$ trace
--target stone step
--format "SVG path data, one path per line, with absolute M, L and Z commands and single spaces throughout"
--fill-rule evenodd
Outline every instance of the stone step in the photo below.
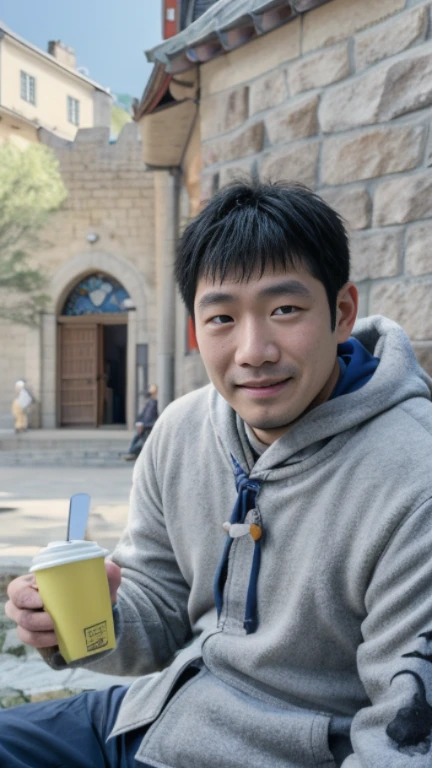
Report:
M 122 446 L 111 450 L 103 449 L 98 450 L 93 448 L 89 449 L 73 450 L 65 449 L 64 446 L 58 449 L 31 450 L 7 451 L 0 451 L 0 466 L 70 466 L 74 467 L 89 466 L 120 466 L 123 462 L 118 453 L 127 451 L 127 445 Z
M 29 438 L 25 435 L 0 439 L 0 454 L 4 452 L 15 451 L 15 452 L 32 450 L 36 451 L 55 450 L 70 450 L 79 451 L 83 450 L 112 451 L 121 451 L 130 444 L 133 434 L 132 432 L 122 432 L 122 434 L 102 439 L 95 437 L 90 439 L 84 438 L 73 438 L 63 439 L 54 437 L 42 438 Z

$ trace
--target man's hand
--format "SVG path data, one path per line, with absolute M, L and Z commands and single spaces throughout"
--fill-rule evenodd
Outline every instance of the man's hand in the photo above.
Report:
M 111 561 L 105 561 L 105 566 L 109 583 L 111 602 L 113 606 L 116 602 L 117 598 L 117 591 L 120 585 L 121 579 L 121 568 Z
M 52 620 L 49 614 L 43 610 L 43 604 L 36 585 L 33 573 L 16 578 L 9 584 L 7 592 L 9 599 L 5 606 L 5 614 L 18 624 L 18 636 L 23 643 L 38 648 L 57 646 L 57 641 Z
M 29 573 L 15 579 L 9 584 L 7 592 L 9 599 L 5 606 L 5 614 L 18 625 L 17 630 L 18 636 L 22 642 L 36 648 L 46 648 L 53 647 L 58 645 L 53 622 L 50 615 L 43 608 L 43 603 L 38 591 L 34 575 Z M 117 591 L 121 581 L 121 570 L 114 562 L 107 561 L 105 565 L 108 579 L 112 605 L 116 602 Z

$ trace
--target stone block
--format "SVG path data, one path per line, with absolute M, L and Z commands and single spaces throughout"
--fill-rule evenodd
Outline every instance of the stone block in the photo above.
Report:
M 131 145 L 135 148 L 139 143 L 139 139 L 140 137 L 138 123 L 131 121 L 133 122 L 126 123 L 122 128 L 117 138 L 116 143 L 113 148 L 117 151 L 118 154 L 121 154 L 121 151 L 125 145 Z
M 404 114 L 429 106 L 432 102 L 432 46 L 428 44 L 403 54 L 397 59 L 384 62 L 363 74 L 350 79 L 347 83 L 331 88 L 323 95 L 319 111 L 320 126 L 324 132 L 340 131 L 358 126 L 387 121 Z
M 331 0 L 333 1 L 306 14 L 303 18 L 303 52 L 309 51 L 326 46 L 347 38 L 359 31 L 371 26 L 403 9 L 406 0 L 363 0 L 359 4 L 358 0 Z
M 427 9 L 424 5 L 400 14 L 375 28 L 371 29 L 359 34 L 355 39 L 355 62 L 357 70 L 362 70 L 383 59 L 405 50 L 413 44 L 424 37 L 427 29 Z
M 223 92 L 201 101 L 200 108 L 200 117 L 201 137 L 203 141 L 228 132 L 241 126 L 248 117 L 248 87 L 244 86 L 233 90 Z
M 249 81 L 275 69 L 300 55 L 300 43 L 301 27 L 300 18 L 298 17 L 276 29 L 251 41 L 246 45 L 216 58 L 200 66 L 201 98 L 205 98 L 212 93 L 216 93 Z
M 23 692 L 12 688 L 2 688 L 0 691 L 0 709 L 6 709 L 18 706 L 18 705 L 25 704 L 29 702 L 29 698 L 25 696 Z
M 288 89 L 286 79 L 286 71 L 282 69 L 273 72 L 269 75 L 260 78 L 252 83 L 249 88 L 249 108 L 251 116 L 257 113 L 274 107 L 285 101 L 288 95 Z
M 255 171 L 256 161 L 250 162 L 251 161 L 244 163 L 234 163 L 230 165 L 224 166 L 220 169 L 219 176 L 219 186 L 220 188 L 239 179 L 246 179 L 250 180 L 252 175 Z
M 408 229 L 406 238 L 405 251 L 405 270 L 407 274 L 417 276 L 419 275 L 432 274 L 432 221 L 426 221 L 422 223 L 411 225 Z
M 265 124 L 268 136 L 271 144 L 282 142 L 287 142 L 302 138 L 305 138 L 316 134 L 318 126 L 317 117 L 317 112 L 319 101 L 319 95 L 312 95 L 291 100 L 288 104 L 273 110 L 265 119 Z
M 209 173 L 202 173 L 200 179 L 200 202 L 206 202 L 211 199 L 218 189 L 219 183 L 219 174 L 211 172 Z
M 357 186 L 353 187 L 343 187 L 335 189 L 329 189 L 319 190 L 319 193 L 328 204 L 338 212 L 344 220 L 349 229 L 354 230 L 359 230 L 364 229 L 370 226 L 371 216 L 371 201 L 367 190 L 362 186 Z
M 338 184 L 375 177 L 391 173 L 409 170 L 417 166 L 422 160 L 425 125 L 403 125 L 395 127 L 380 127 L 345 136 L 335 136 L 324 140 L 323 145 L 321 165 L 321 179 L 323 184 Z
M 2 648 L 2 653 L 8 653 L 17 657 L 22 657 L 26 655 L 26 647 L 23 643 L 18 637 L 16 628 L 14 627 L 6 631 L 4 640 Z
M 383 226 L 391 224 L 397 224 L 432 217 L 432 175 L 430 171 L 425 173 L 417 173 L 392 180 L 384 181 L 378 186 L 375 192 L 373 218 L 374 226 Z
M 73 150 L 76 151 L 80 149 L 81 145 L 94 144 L 104 144 L 108 145 L 110 132 L 110 127 L 92 127 L 90 128 L 81 128 L 77 131 L 74 142 L 72 146 Z
M 317 176 L 319 141 L 309 141 L 309 142 L 293 143 L 278 150 L 268 153 L 262 158 L 259 169 L 259 176 L 264 181 L 275 181 L 280 180 L 297 181 L 315 188 Z
M 300 92 L 325 86 L 339 81 L 348 76 L 350 72 L 350 67 L 348 53 L 348 43 L 343 43 L 328 49 L 321 50 L 318 52 L 301 58 L 290 65 L 288 71 L 288 81 L 291 94 L 296 94 Z
M 396 321 L 404 328 L 410 339 L 420 341 L 432 339 L 432 313 L 430 309 L 430 298 L 432 290 L 432 281 L 424 279 L 420 281 L 399 280 L 392 282 L 388 282 L 372 285 L 370 300 L 370 314 L 382 314 Z
M 222 139 L 216 139 L 202 145 L 202 158 L 204 167 L 208 167 L 217 163 L 235 160 L 253 154 L 259 153 L 263 149 L 264 133 L 264 126 L 263 122 L 258 122 L 246 128 L 235 135 L 227 136 Z
M 414 342 L 413 345 L 414 350 L 419 363 L 432 378 L 432 342 Z
M 426 156 L 426 164 L 428 167 L 432 167 L 432 131 L 430 131 L 429 141 L 428 144 Z
M 375 231 L 355 232 L 351 238 L 351 278 L 355 281 L 395 276 L 399 274 L 400 257 L 403 233 L 400 228 L 392 230 L 388 229 Z

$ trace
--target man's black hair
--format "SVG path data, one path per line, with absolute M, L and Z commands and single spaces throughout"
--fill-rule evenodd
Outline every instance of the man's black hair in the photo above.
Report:
M 267 268 L 290 270 L 302 266 L 324 285 L 330 309 L 332 331 L 336 322 L 336 300 L 339 290 L 349 279 L 349 252 L 348 237 L 341 217 L 314 192 L 301 184 L 245 182 L 241 181 L 224 187 L 187 226 L 180 240 L 175 267 L 175 274 L 181 295 L 190 314 L 194 318 L 194 302 L 198 280 L 202 277 L 221 283 L 228 275 L 234 274 L 239 281 L 247 281 L 257 272 L 261 277 Z

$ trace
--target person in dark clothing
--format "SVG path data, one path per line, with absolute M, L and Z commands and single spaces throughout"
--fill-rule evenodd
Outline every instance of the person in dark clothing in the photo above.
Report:
M 122 459 L 131 461 L 137 458 L 158 417 L 157 385 L 151 384 L 148 391 L 148 400 L 142 411 L 139 415 L 135 424 L 136 432 L 127 453 L 121 455 Z

